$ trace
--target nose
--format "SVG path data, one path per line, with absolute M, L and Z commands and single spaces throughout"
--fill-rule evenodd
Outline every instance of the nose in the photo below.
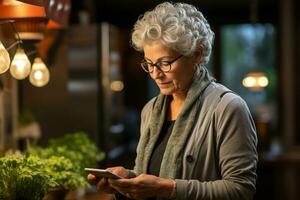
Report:
M 159 69 L 160 68 L 154 67 L 153 72 L 151 74 L 152 78 L 155 79 L 159 78 L 163 76 L 163 72 Z

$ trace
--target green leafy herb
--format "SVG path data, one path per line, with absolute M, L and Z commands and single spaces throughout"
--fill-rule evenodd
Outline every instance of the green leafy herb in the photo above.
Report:
M 4 157 L 0 157 L 0 200 L 39 200 L 51 189 L 59 188 L 60 189 L 74 189 L 88 187 L 88 184 L 86 180 L 86 174 L 84 171 L 84 167 L 95 167 L 98 161 L 102 160 L 104 157 L 104 153 L 98 150 L 96 146 L 83 132 L 78 132 L 80 133 L 68 134 L 61 138 L 53 139 L 50 142 L 49 146 L 45 148 L 37 147 L 32 148 L 24 155 L 7 155 Z

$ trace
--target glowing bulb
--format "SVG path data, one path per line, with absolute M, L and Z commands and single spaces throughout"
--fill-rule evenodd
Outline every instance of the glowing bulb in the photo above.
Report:
M 29 79 L 32 85 L 37 86 L 35 87 L 40 87 L 44 86 L 48 83 L 50 78 L 50 74 L 48 69 L 41 59 L 41 58 L 38 57 L 34 59 L 34 61 L 30 75 Z
M 43 73 L 39 70 L 35 72 L 34 75 L 34 79 L 39 80 L 41 80 L 43 77 Z
M 269 82 L 267 78 L 268 77 L 263 76 L 261 77 L 259 77 L 258 80 L 258 85 L 261 87 L 266 87 L 267 86 Z
M 253 77 L 250 76 L 243 79 L 243 85 L 246 87 L 254 87 L 256 83 L 256 79 Z
M 10 59 L 9 54 L 1 42 L 0 43 L 0 74 L 5 73 L 9 68 L 10 63 Z
M 19 80 L 21 80 L 25 78 L 29 75 L 31 67 L 31 64 L 23 49 L 19 48 L 18 48 L 14 57 L 11 63 L 10 72 L 13 77 Z
M 122 81 L 113 81 L 110 85 L 111 90 L 114 91 L 119 92 L 123 90 L 124 89 L 124 85 Z
M 245 78 L 243 80 L 243 86 L 255 91 L 259 91 L 263 89 L 261 88 L 267 87 L 269 83 L 269 81 L 268 79 L 263 72 L 252 72 L 248 74 L 247 74 Z

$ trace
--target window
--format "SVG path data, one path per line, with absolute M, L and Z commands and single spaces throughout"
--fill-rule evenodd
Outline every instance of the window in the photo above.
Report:
M 258 136 L 260 140 L 262 148 L 267 147 L 269 142 L 276 137 L 277 123 L 277 76 L 275 62 L 276 64 L 276 31 L 272 24 L 258 24 L 254 25 L 248 24 L 242 24 L 240 25 L 227 25 L 222 27 L 221 32 L 221 62 L 222 80 L 224 85 L 240 95 L 246 100 L 256 123 Z M 251 72 L 264 72 L 269 81 L 269 85 L 263 89 L 258 91 L 249 89 L 243 86 L 242 82 L 244 77 Z

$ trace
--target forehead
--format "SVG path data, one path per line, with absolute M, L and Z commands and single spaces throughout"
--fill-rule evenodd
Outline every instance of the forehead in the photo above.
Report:
M 144 50 L 144 56 L 149 59 L 154 60 L 156 60 L 162 57 L 171 57 L 177 55 L 175 51 L 171 49 L 166 46 L 160 41 L 159 40 L 157 41 L 145 44 L 143 48 Z

